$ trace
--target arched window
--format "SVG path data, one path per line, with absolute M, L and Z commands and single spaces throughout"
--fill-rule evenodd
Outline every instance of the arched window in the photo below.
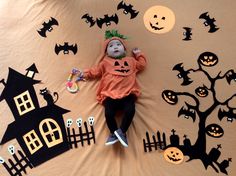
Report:
M 40 132 L 45 142 L 48 147 L 49 148 L 54 146 L 62 142 L 63 142 L 62 132 L 61 131 L 60 127 L 56 121 L 50 118 L 47 118 L 40 122 L 39 127 Z

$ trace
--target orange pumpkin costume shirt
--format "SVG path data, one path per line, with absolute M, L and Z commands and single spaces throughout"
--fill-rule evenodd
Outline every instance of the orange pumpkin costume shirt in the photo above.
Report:
M 106 50 L 108 43 L 112 40 L 119 40 L 125 46 L 124 41 L 117 37 L 113 37 L 104 41 L 103 53 L 101 60 L 99 64 L 89 69 L 84 69 L 84 77 L 87 79 L 101 78 L 98 86 L 97 93 L 97 99 L 100 104 L 102 104 L 104 100 L 108 97 L 115 99 L 120 99 L 129 95 L 129 94 L 133 94 L 137 97 L 140 96 L 140 89 L 137 83 L 136 77 L 137 73 L 145 68 L 146 64 L 146 60 L 145 56 L 141 53 L 139 53 L 133 57 L 126 56 L 120 59 L 112 58 L 106 55 Z

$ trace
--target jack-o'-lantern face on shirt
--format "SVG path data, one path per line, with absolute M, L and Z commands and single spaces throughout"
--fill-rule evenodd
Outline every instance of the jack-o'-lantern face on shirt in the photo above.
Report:
M 110 58 L 106 59 L 106 70 L 110 73 L 114 75 L 125 76 L 127 76 L 133 73 L 135 68 L 135 62 L 133 58 L 129 57 L 125 57 L 121 59 L 112 59 Z

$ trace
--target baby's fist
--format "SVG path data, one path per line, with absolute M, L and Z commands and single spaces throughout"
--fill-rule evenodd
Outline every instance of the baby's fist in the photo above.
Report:
M 134 55 L 135 54 L 136 55 L 142 51 L 138 48 L 134 48 L 132 51 Z

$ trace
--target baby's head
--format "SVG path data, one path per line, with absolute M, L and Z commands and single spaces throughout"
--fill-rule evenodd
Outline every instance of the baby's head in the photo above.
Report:
M 111 39 L 107 45 L 106 51 L 108 56 L 113 58 L 117 58 L 124 57 L 126 53 L 125 47 L 123 43 L 120 40 L 116 39 L 112 39 L 112 41 Z

